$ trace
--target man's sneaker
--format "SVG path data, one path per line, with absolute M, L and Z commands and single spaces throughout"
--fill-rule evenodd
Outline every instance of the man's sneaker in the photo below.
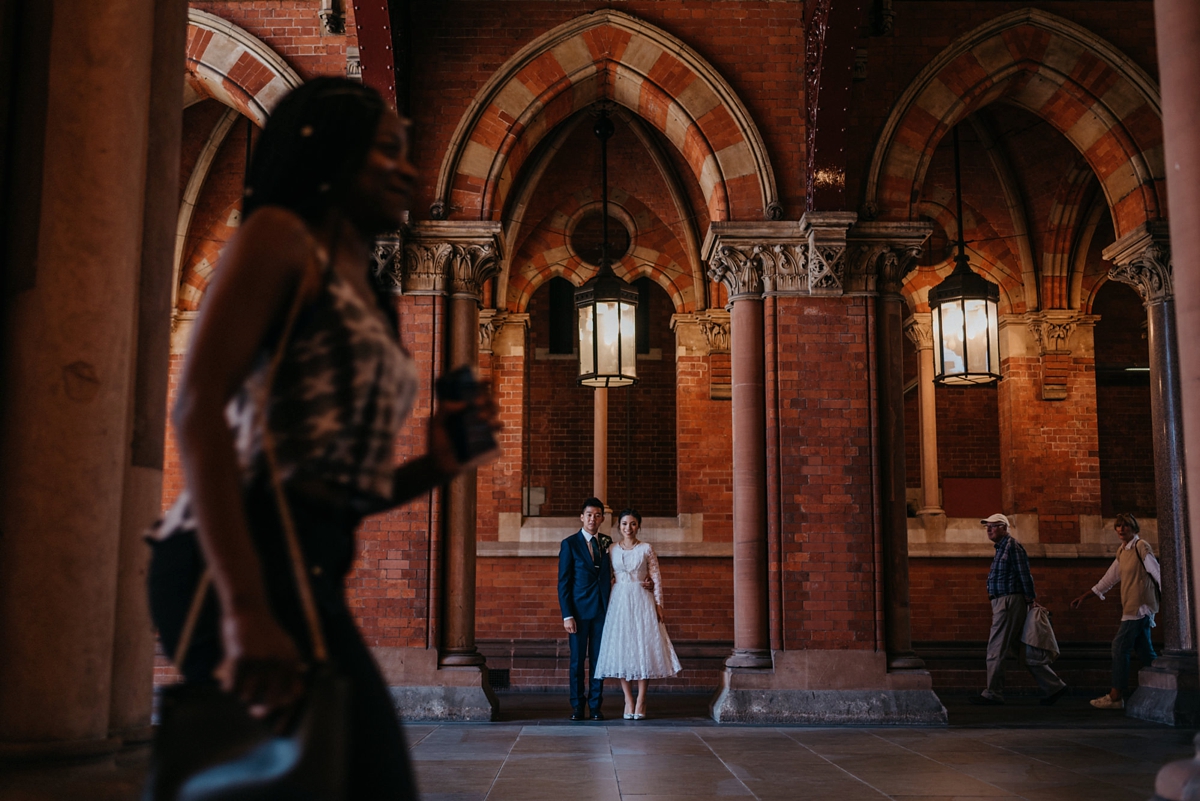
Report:
M 988 706 L 1005 705 L 1004 701 L 996 698 L 981 695 L 974 695 L 968 698 L 968 702 L 973 705 Z
M 1090 701 L 1091 705 L 1099 709 L 1124 709 L 1124 704 L 1123 699 L 1114 700 L 1107 694 Z

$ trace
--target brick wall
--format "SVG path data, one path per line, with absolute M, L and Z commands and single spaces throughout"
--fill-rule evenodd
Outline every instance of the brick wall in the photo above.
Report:
M 1145 326 L 1146 313 L 1140 298 L 1132 288 L 1115 282 L 1106 282 L 1094 298 L 1092 312 L 1102 317 L 1094 329 L 1097 367 L 1097 416 L 1103 513 L 1108 517 L 1123 510 L 1150 517 L 1156 514 L 1152 419 L 1149 374 L 1125 371 L 1130 366 L 1149 366 L 1149 357 Z
M 915 642 L 948 641 L 977 642 L 986 641 L 991 623 L 991 610 L 986 591 L 986 578 L 991 564 L 988 558 L 912 558 L 910 562 L 910 604 L 912 612 L 912 637 Z M 1039 602 L 1051 609 L 1055 634 L 1060 643 L 1097 643 L 1112 640 L 1121 617 L 1119 590 L 1107 596 L 1105 602 L 1094 598 L 1079 610 L 1069 609 L 1070 601 L 1096 584 L 1110 565 L 1111 558 L 1083 558 L 1075 560 L 1031 558 L 1030 563 Z
M 438 598 L 440 583 L 441 515 L 440 491 L 418 497 L 401 508 L 363 521 L 358 533 L 359 556 L 347 581 L 347 600 L 369 645 L 424 648 L 437 643 L 440 611 L 432 600 Z M 401 462 L 426 453 L 428 419 L 432 404 L 432 376 L 443 357 L 445 299 L 438 297 L 406 296 L 397 299 L 401 340 L 417 362 L 421 385 L 415 408 L 396 439 L 396 459 Z
M 785 648 L 868 649 L 876 646 L 874 562 L 872 440 L 872 372 L 873 301 L 862 297 L 830 299 L 788 297 L 776 299 L 777 319 L 769 327 L 777 338 L 780 440 L 778 444 L 782 586 L 785 617 L 781 625 Z
M 935 391 L 938 432 L 938 464 L 940 477 L 975 478 L 1001 478 L 999 440 L 998 384 L 975 387 L 938 386 Z
M 1079 542 L 1079 514 L 1100 514 L 1100 481 L 1096 416 L 1096 387 L 1092 359 L 1049 355 L 1044 358 L 1014 357 L 1001 360 L 1004 379 L 997 386 L 1001 436 L 1001 472 L 1006 513 L 1039 513 L 1039 541 L 1049 543 Z M 1067 387 L 1067 400 L 1047 401 L 1041 399 L 1041 381 L 1049 363 Z

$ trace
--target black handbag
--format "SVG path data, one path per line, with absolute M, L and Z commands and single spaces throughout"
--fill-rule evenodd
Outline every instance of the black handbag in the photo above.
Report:
M 316 663 L 290 726 L 280 734 L 267 721 L 254 718 L 239 700 L 214 684 L 181 684 L 166 688 L 161 695 L 159 723 L 153 740 L 150 770 L 142 798 L 151 801 L 346 801 L 349 736 L 349 682 L 335 674 L 327 660 L 327 651 L 303 557 L 277 467 L 269 429 L 264 420 L 262 445 Z M 207 569 L 200 579 L 174 655 L 175 665 L 182 666 L 212 579 Z M 266 378 L 269 389 L 303 300 L 298 290 Z

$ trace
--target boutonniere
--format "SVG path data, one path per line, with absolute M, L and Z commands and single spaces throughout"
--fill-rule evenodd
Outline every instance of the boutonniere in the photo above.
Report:
M 611 537 L 603 534 L 598 534 L 597 539 L 599 543 L 600 550 L 602 554 L 607 554 L 613 541 Z

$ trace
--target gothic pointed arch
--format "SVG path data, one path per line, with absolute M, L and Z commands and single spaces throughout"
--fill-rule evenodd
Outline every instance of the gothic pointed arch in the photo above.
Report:
M 301 84 L 302 80 L 280 55 L 259 39 L 240 27 L 217 16 L 191 7 L 188 16 L 185 75 L 188 88 L 196 95 L 215 99 L 253 120 L 260 128 L 265 124 L 270 111 L 284 94 Z
M 945 49 L 917 76 L 893 107 L 873 156 L 866 184 L 864 213 L 884 219 L 915 219 L 920 199 L 919 195 L 930 160 L 942 137 L 971 112 L 1001 98 L 1046 120 L 1075 146 L 1098 177 L 1119 236 L 1145 222 L 1166 216 L 1160 96 L 1157 85 L 1146 73 L 1112 45 L 1079 25 L 1037 9 L 1023 9 L 996 18 L 962 36 Z
M 602 9 L 569 21 L 532 41 L 506 62 L 480 90 L 461 119 L 442 163 L 431 213 L 435 218 L 500 219 L 516 175 L 539 142 L 570 115 L 599 100 L 612 100 L 646 120 L 679 150 L 704 192 L 711 220 L 762 219 L 780 215 L 774 176 L 765 145 L 747 109 L 724 78 L 689 46 L 662 30 L 624 12 Z

